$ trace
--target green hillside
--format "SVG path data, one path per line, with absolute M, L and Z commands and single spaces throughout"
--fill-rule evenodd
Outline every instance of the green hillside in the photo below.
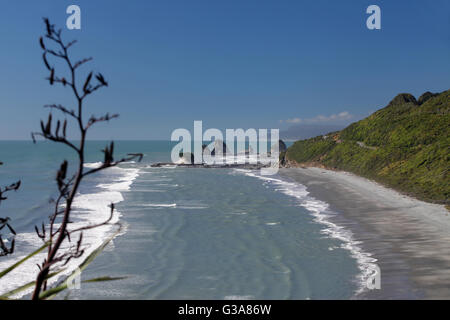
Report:
M 439 94 L 425 93 L 417 100 L 411 94 L 400 94 L 391 101 L 388 106 L 338 132 L 305 140 L 295 142 L 286 152 L 286 161 L 293 163 L 323 166 L 327 168 L 348 171 L 374 180 L 421 199 L 449 205 L 450 181 L 448 174 L 449 166 L 450 134 L 450 89 Z

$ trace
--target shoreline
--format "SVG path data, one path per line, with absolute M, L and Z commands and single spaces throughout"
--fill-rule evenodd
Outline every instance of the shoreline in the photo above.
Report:
M 75 199 L 73 206 L 73 212 L 75 215 L 72 220 L 72 228 L 81 227 L 86 223 L 91 225 L 95 225 L 106 220 L 110 213 L 109 204 L 114 202 L 116 205 L 124 201 L 123 192 L 128 190 L 139 174 L 139 169 L 133 168 L 117 167 L 110 169 L 110 174 L 107 179 L 90 185 L 91 191 L 86 192 L 83 188 Z M 115 234 L 114 239 L 122 235 L 126 232 L 126 228 L 120 229 L 116 232 L 117 223 L 121 220 L 122 213 L 116 209 L 109 223 L 98 228 L 83 231 L 83 243 L 85 247 L 85 256 L 73 259 L 65 266 L 65 270 L 61 272 L 58 276 L 48 280 L 50 285 L 56 284 L 69 275 L 81 264 L 85 257 L 101 246 L 106 239 Z M 24 263 L 0 280 L 0 295 L 4 294 L 12 290 L 17 288 L 19 284 L 23 285 L 34 279 L 34 268 L 46 258 L 46 252 L 45 250 Z M 17 233 L 16 240 L 19 245 L 19 249 L 16 255 L 8 256 L 7 259 L 0 260 L 0 271 L 8 267 L 27 256 L 30 252 L 35 250 L 41 246 L 41 241 L 36 235 L 34 231 Z M 12 295 L 11 298 L 16 299 L 28 299 L 32 291 L 32 287 Z M 99 163 L 86 163 L 85 167 L 89 168 L 94 168 L 98 167 Z
M 420 201 L 383 186 L 377 183 L 350 173 L 311 167 L 312 168 L 280 168 L 280 176 L 305 185 L 311 196 L 328 203 L 331 210 L 337 213 L 332 221 L 351 231 L 355 240 L 359 242 L 364 251 L 371 253 L 381 271 L 381 290 L 365 290 L 355 298 L 360 299 L 450 299 L 450 224 L 450 215 L 444 206 Z

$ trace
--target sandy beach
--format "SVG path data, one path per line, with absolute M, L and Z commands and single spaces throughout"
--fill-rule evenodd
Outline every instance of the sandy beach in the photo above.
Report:
M 332 171 L 316 168 L 284 168 L 279 170 L 282 177 L 294 180 L 306 186 L 311 196 L 328 203 L 331 210 L 337 213 L 334 219 L 337 224 L 351 230 L 355 240 L 361 241 L 360 246 L 367 252 L 371 253 L 381 271 L 381 290 L 368 290 L 359 295 L 358 299 L 450 299 L 450 215 L 444 206 L 423 202 L 404 195 L 376 183 L 349 173 Z

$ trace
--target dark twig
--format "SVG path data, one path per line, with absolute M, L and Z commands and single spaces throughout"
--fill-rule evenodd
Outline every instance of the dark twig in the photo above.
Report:
M 71 177 L 67 179 L 69 164 L 66 160 L 60 165 L 56 178 L 59 194 L 54 203 L 54 211 L 49 218 L 48 233 L 43 223 L 40 230 L 36 226 L 36 234 L 44 241 L 50 243 L 46 259 L 40 264 L 34 292 L 32 297 L 34 300 L 39 299 L 40 293 L 48 288 L 46 280 L 51 268 L 58 263 L 62 266 L 67 264 L 70 260 L 81 257 L 84 253 L 83 244 L 83 231 L 99 227 L 107 224 L 111 221 L 114 211 L 114 204 L 111 204 L 111 210 L 110 217 L 103 222 L 95 225 L 89 225 L 72 230 L 69 229 L 72 206 L 82 180 L 88 175 L 134 159 L 141 160 L 143 154 L 131 154 L 124 158 L 114 162 L 114 143 L 112 142 L 103 150 L 104 159 L 101 165 L 97 168 L 85 171 L 85 148 L 87 132 L 90 127 L 96 123 L 111 120 L 119 116 L 115 114 L 98 117 L 92 116 L 85 122 L 83 115 L 83 103 L 85 98 L 103 87 L 107 87 L 108 83 L 100 72 L 95 74 L 91 71 L 85 79 L 81 89 L 76 83 L 77 71 L 79 67 L 92 60 L 92 58 L 86 58 L 73 63 L 67 51 L 77 42 L 64 43 L 61 36 L 61 30 L 56 30 L 54 25 L 50 24 L 49 19 L 44 19 L 47 34 L 38 40 L 43 51 L 43 62 L 49 73 L 47 79 L 50 85 L 60 84 L 71 89 L 76 101 L 76 108 L 72 110 L 58 104 L 46 105 L 51 109 L 60 112 L 74 121 L 80 134 L 80 139 L 76 145 L 67 138 L 67 129 L 68 123 L 67 119 L 54 121 L 51 112 L 46 122 L 41 121 L 41 132 L 32 133 L 33 142 L 37 135 L 45 139 L 66 145 L 76 152 L 78 159 L 76 166 L 76 173 Z M 66 78 L 57 74 L 55 68 L 50 64 L 49 57 L 64 60 L 70 75 Z M 79 233 L 77 244 L 61 253 L 61 245 L 66 239 L 70 244 L 73 233 Z M 53 44 L 56 48 L 50 48 L 44 38 Z M 57 220 L 59 224 L 58 228 L 54 228 Z M 62 203 L 66 204 L 62 209 Z
M 2 239 L 2 235 L 0 233 L 0 256 L 5 256 L 13 253 L 15 246 L 15 240 L 14 238 L 16 234 L 15 230 L 13 228 L 9 223 L 10 219 L 9 217 L 3 218 L 0 217 L 0 232 L 6 227 L 12 235 L 10 239 L 11 243 L 9 247 L 5 244 L 5 240 Z M 7 200 L 6 194 L 9 192 L 18 190 L 21 184 L 21 181 L 17 181 L 17 182 L 3 188 L 0 187 L 0 203 L 5 200 Z M 4 163 L 0 162 L 0 166 Z

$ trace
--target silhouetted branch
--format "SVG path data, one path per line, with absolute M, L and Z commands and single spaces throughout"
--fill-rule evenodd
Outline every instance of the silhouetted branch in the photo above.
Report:
M 78 61 L 74 64 L 73 68 L 76 69 L 82 65 L 88 62 L 93 60 L 93 58 L 86 58 L 84 59 L 83 59 L 79 61 Z
M 80 227 L 73 230 L 69 229 L 72 206 L 82 180 L 88 175 L 135 159 L 139 161 L 142 159 L 142 154 L 130 154 L 118 161 L 114 161 L 114 143 L 112 142 L 103 150 L 104 158 L 102 165 L 97 168 L 85 171 L 85 148 L 87 132 L 90 127 L 97 123 L 111 120 L 119 116 L 107 114 L 101 117 L 91 116 L 85 125 L 83 114 L 83 102 L 86 97 L 103 87 L 107 87 L 108 83 L 101 73 L 89 72 L 85 79 L 81 88 L 77 86 L 76 80 L 77 76 L 76 72 L 79 67 L 92 60 L 92 58 L 85 58 L 73 63 L 67 51 L 77 42 L 73 41 L 65 44 L 61 37 L 61 30 L 56 30 L 54 25 L 50 24 L 49 20 L 45 18 L 46 35 L 38 40 L 43 51 L 43 62 L 49 73 L 48 79 L 50 86 L 58 83 L 71 88 L 76 100 L 77 110 L 71 110 L 59 104 L 46 105 L 46 107 L 60 112 L 74 121 L 80 133 L 80 138 L 77 146 L 68 140 L 66 131 L 68 124 L 67 119 L 54 121 L 51 112 L 46 122 L 40 121 L 41 131 L 32 134 L 33 141 L 36 142 L 35 137 L 39 136 L 51 141 L 67 145 L 77 153 L 78 159 L 76 166 L 77 171 L 71 178 L 67 178 L 69 164 L 66 160 L 61 164 L 56 176 L 56 181 L 58 188 L 59 194 L 54 204 L 54 212 L 49 216 L 50 224 L 47 231 L 43 223 L 40 230 L 36 227 L 36 232 L 39 238 L 49 243 L 47 256 L 39 267 L 39 273 L 36 280 L 35 288 L 32 298 L 39 299 L 40 293 L 47 289 L 46 280 L 51 268 L 56 264 L 65 265 L 72 259 L 81 257 L 84 252 L 82 245 L 84 231 L 108 224 L 112 219 L 114 211 L 114 204 L 111 204 L 110 217 L 102 223 Z M 57 74 L 55 69 L 49 61 L 49 57 L 63 60 L 68 68 L 69 74 L 68 79 Z M 77 244 L 61 252 L 61 244 L 66 240 L 71 244 L 71 236 L 74 232 L 79 234 Z M 59 226 L 55 229 L 55 225 L 57 217 L 61 218 Z M 48 46 L 44 38 L 50 41 L 56 48 Z
M 106 146 L 102 151 L 104 154 L 104 159 L 102 163 L 99 167 L 86 171 L 83 175 L 83 177 L 97 172 L 102 170 L 106 168 L 114 167 L 121 163 L 128 162 L 133 160 L 137 160 L 139 163 L 142 159 L 144 154 L 138 153 L 128 154 L 128 157 L 120 159 L 121 160 L 115 161 L 114 162 L 113 156 L 113 152 L 114 144 L 115 143 L 111 142 L 110 147 Z
M 0 256 L 5 256 L 13 253 L 15 246 L 15 237 L 16 233 L 12 226 L 9 223 L 10 219 L 9 217 L 3 218 L 0 217 L 0 231 L 4 230 L 5 226 L 9 231 L 13 235 L 11 239 L 11 243 L 9 247 L 6 246 L 5 241 L 2 236 L 0 232 Z M 6 193 L 13 191 L 17 191 L 20 187 L 22 181 L 17 181 L 17 182 L 3 188 L 0 187 L 0 203 L 5 200 L 7 200 Z M 0 166 L 4 163 L 0 162 Z
M 93 116 L 92 115 L 88 122 L 86 128 L 86 130 L 94 124 L 98 122 L 107 122 L 111 120 L 119 117 L 119 115 L 117 114 L 109 115 L 109 113 L 105 114 L 107 115 L 97 118 Z
M 110 205 L 111 210 L 110 211 L 110 215 L 108 219 L 101 223 L 93 225 L 91 225 L 83 227 L 70 231 L 70 234 L 75 232 L 79 232 L 82 231 L 96 228 L 107 224 L 112 220 L 114 212 L 115 206 L 112 202 Z
M 46 105 L 43 107 L 48 108 L 55 109 L 60 111 L 74 118 L 76 118 L 75 112 L 74 110 L 70 110 L 66 108 L 61 105 L 51 104 L 53 105 Z

